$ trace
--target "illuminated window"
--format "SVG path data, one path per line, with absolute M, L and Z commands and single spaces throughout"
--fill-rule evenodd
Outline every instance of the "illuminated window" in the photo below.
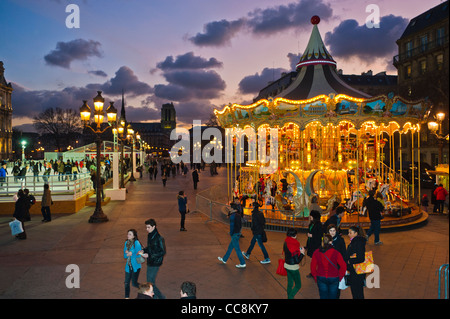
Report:
M 443 65 L 444 61 L 443 58 L 443 54 L 440 54 L 436 56 L 436 62 L 437 68 L 438 70 L 442 70 L 443 69 Z
M 420 60 L 420 67 L 421 73 L 422 75 L 426 73 L 427 67 L 427 65 L 426 60 L 422 60 L 421 62 Z
M 406 78 L 411 78 L 411 66 L 409 65 L 410 66 L 406 66 L 405 71 Z

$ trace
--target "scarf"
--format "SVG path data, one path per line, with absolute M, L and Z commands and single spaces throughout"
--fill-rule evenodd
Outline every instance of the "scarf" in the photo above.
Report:
M 287 238 L 286 236 L 285 242 L 289 251 L 290 251 L 291 255 L 297 254 L 298 256 L 300 253 L 300 243 L 294 238 L 288 236 Z
M 127 252 L 128 250 L 129 252 L 134 245 L 135 241 L 134 239 L 132 240 L 127 240 L 126 244 Z M 132 265 L 131 262 L 131 256 L 128 256 L 127 261 L 127 263 L 131 271 L 133 271 Z

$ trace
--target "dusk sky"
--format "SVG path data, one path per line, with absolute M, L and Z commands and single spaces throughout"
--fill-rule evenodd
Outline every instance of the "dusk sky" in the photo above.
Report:
M 13 126 L 32 123 L 32 117 L 50 107 L 72 108 L 78 111 L 84 99 L 91 105 L 97 90 L 103 91 L 106 102 L 115 101 L 116 108 L 120 111 L 121 91 L 125 90 L 127 121 L 159 121 L 161 104 L 173 102 L 177 112 L 177 120 L 180 125 L 190 125 L 194 119 L 206 121 L 215 109 L 229 103 L 248 104 L 268 82 L 279 78 L 282 72 L 293 71 L 301 53 L 305 50 L 312 28 L 310 18 L 316 14 L 322 19 L 318 27 L 327 48 L 345 74 L 360 74 L 371 69 L 374 73 L 385 71 L 389 74 L 398 74 L 392 63 L 393 56 L 399 53 L 395 41 L 401 36 L 410 19 L 439 4 L 441 0 L 372 0 L 366 1 L 332 0 L 75 0 L 0 0 L 0 61 L 4 62 L 6 80 L 12 84 Z M 65 19 L 72 13 L 65 10 L 69 4 L 78 4 L 80 16 L 80 28 L 67 28 Z M 380 28 L 366 28 L 365 21 L 372 12 L 366 12 L 366 7 L 371 4 L 377 5 L 380 11 Z M 22 126 L 23 131 L 28 131 L 29 126 Z

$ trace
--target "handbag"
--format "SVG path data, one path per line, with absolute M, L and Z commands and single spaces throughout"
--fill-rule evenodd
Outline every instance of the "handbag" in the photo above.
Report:
M 282 258 L 281 257 L 278 261 L 278 267 L 276 271 L 276 274 L 283 276 L 287 276 L 287 272 L 284 266 L 285 260 Z
M 265 231 L 263 231 L 262 236 L 262 241 L 263 243 L 267 242 L 267 236 Z
M 365 252 L 365 260 L 363 263 L 355 264 L 353 266 L 355 270 L 356 274 L 369 274 L 373 272 L 374 272 L 374 267 L 373 256 L 372 251 L 367 251 L 369 252 Z
M 145 262 L 145 259 L 142 255 L 138 255 L 136 258 L 137 263 L 141 264 Z
M 145 259 L 142 255 L 138 254 L 138 256 L 136 258 L 136 262 L 140 264 L 144 263 L 145 261 Z
M 13 236 L 17 235 L 24 232 L 22 225 L 22 224 L 19 220 L 15 219 L 15 220 L 9 223 L 10 229 L 11 227 L 11 232 Z

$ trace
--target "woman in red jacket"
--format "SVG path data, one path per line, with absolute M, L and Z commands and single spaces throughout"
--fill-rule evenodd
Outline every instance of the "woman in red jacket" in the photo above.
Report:
M 436 196 L 436 200 L 437 204 L 438 212 L 439 213 L 443 214 L 444 208 L 444 204 L 446 197 L 449 194 L 443 186 L 443 184 L 439 184 L 439 185 L 434 191 L 434 195 Z
M 328 234 L 324 234 L 323 239 L 322 246 L 313 253 L 311 264 L 311 274 L 317 283 L 319 291 L 320 299 L 337 299 L 339 282 L 345 275 L 347 267 L 342 255 L 332 246 L 332 237 Z

